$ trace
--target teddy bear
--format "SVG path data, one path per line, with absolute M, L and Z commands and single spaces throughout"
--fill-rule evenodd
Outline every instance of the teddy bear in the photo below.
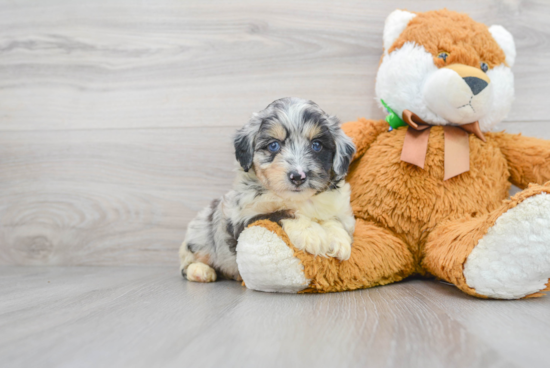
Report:
M 473 20 L 467 15 L 443 9 L 421 13 L 396 10 L 386 18 L 383 34 L 383 54 L 376 77 L 376 100 L 389 113 L 384 121 L 362 119 L 342 125 L 346 134 L 352 138 L 357 148 L 347 179 L 351 186 L 351 204 L 357 221 L 350 259 L 342 261 L 329 257 L 315 256 L 295 248 L 278 223 L 262 220 L 252 224 L 242 232 L 237 244 L 237 262 L 243 281 L 248 288 L 267 292 L 320 293 L 361 289 L 397 282 L 413 275 L 435 277 L 453 284 L 465 293 L 479 298 L 516 299 L 540 296 L 550 288 L 550 141 L 493 131 L 494 126 L 507 116 L 514 96 L 514 79 L 511 69 L 517 56 L 512 34 L 500 25 L 487 26 Z M 507 200 L 511 183 L 523 190 Z

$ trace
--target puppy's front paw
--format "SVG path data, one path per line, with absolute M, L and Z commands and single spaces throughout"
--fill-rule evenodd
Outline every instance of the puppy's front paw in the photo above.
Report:
M 331 250 L 327 255 L 333 257 L 335 257 L 341 260 L 349 260 L 351 253 L 351 249 L 352 239 L 348 232 L 344 229 L 341 223 L 336 221 L 326 221 L 322 225 L 326 232 L 327 233 L 329 246 Z
M 186 272 L 188 280 L 196 282 L 212 282 L 216 281 L 217 277 L 215 270 L 209 266 L 203 263 L 197 262 L 189 265 Z
M 283 220 L 283 228 L 294 246 L 298 249 L 303 250 L 314 255 L 320 255 L 325 256 L 330 251 L 327 234 L 323 227 L 317 223 L 313 222 L 308 218 L 304 217 L 298 217 L 297 219 L 291 220 Z
M 346 237 L 342 238 L 338 237 L 330 237 L 330 247 L 332 250 L 326 255 L 333 257 L 335 257 L 342 261 L 350 259 L 351 253 L 351 240 L 348 234 L 344 230 Z

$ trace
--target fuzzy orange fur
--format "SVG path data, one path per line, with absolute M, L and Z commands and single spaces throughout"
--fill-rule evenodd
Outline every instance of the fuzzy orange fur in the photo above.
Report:
M 421 13 L 411 20 L 406 28 L 388 51 L 389 52 L 401 48 L 405 42 L 414 42 L 421 45 L 434 56 L 434 64 L 439 67 L 456 63 L 477 67 L 482 61 L 488 64 L 490 68 L 505 63 L 505 54 L 490 34 L 486 25 L 474 21 L 467 15 L 443 9 Z M 450 53 L 446 62 L 436 56 L 442 52 Z
M 494 137 L 508 163 L 511 183 L 524 190 L 530 183 L 542 183 L 550 177 L 550 141 L 543 140 L 519 135 L 501 134 L 495 134 Z

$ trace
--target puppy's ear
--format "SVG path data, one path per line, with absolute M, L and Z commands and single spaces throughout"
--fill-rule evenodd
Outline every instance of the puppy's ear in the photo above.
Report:
M 252 166 L 254 154 L 254 149 L 255 137 L 259 130 L 261 124 L 261 120 L 257 114 L 253 114 L 253 115 L 249 122 L 242 128 L 238 130 L 235 136 L 234 141 L 235 152 L 236 158 L 245 172 L 248 172 Z
M 332 132 L 335 142 L 336 150 L 333 163 L 334 181 L 337 182 L 346 176 L 352 159 L 356 151 L 355 146 L 351 139 L 343 131 L 340 127 L 340 122 L 336 117 L 332 116 L 328 118 L 332 125 Z

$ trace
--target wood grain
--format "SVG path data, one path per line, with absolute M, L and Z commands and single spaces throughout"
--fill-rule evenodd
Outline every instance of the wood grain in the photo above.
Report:
M 549 302 L 547 297 L 535 299 L 529 304 L 493 300 L 479 301 L 462 294 L 455 288 L 442 283 L 433 282 L 417 283 L 411 292 L 415 293 L 421 300 L 428 300 L 437 308 L 444 311 L 452 319 L 492 347 L 499 350 L 503 359 L 518 366 L 529 367 L 543 366 L 548 365 L 547 359 L 542 352 L 546 351 L 550 337 Z M 523 354 L 527 349 L 534 349 L 532 354 Z
M 360 291 L 320 295 L 290 295 L 261 293 L 245 289 L 239 283 L 228 281 L 206 284 L 191 283 L 182 279 L 174 269 L 154 267 L 1 267 L 0 272 L 0 361 L 11 368 L 28 367 L 38 364 L 42 367 L 175 367 L 190 366 L 205 367 L 416 367 L 547 367 L 547 348 L 550 343 L 550 297 L 509 302 L 480 300 L 464 295 L 455 287 L 428 280 L 416 280 Z
M 233 180 L 234 159 L 231 138 L 234 128 L 191 128 L 187 129 L 61 131 L 27 132 L 4 132 L 0 139 L 0 170 L 2 177 L 0 184 L 0 250 L 0 264 L 102 264 L 177 264 L 177 250 L 183 239 L 187 223 L 196 215 L 197 211 L 228 190 Z
M 421 11 L 445 7 L 467 12 L 478 21 L 503 24 L 515 35 L 518 53 L 515 71 L 517 97 L 509 119 L 502 128 L 550 139 L 548 92 L 550 88 L 550 52 L 546 46 L 550 28 L 546 15 L 550 10 L 550 3 L 543 1 L 392 1 L 231 1 L 142 1 L 118 0 L 90 3 L 56 0 L 0 3 L 0 265 L 175 265 L 176 253 L 188 223 L 198 210 L 229 189 L 233 178 L 232 133 L 256 111 L 278 97 L 292 95 L 310 98 L 345 121 L 361 116 L 379 118 L 383 116 L 373 100 L 374 79 L 381 51 L 381 36 L 384 19 L 395 7 Z
M 58 0 L 54 1 L 6 2 L 0 4 L 0 130 L 37 130 L 231 126 L 242 125 L 251 114 L 277 98 L 290 95 L 309 98 L 317 102 L 329 112 L 347 120 L 363 116 L 379 118 L 383 114 L 374 102 L 374 79 L 381 52 L 383 23 L 386 16 L 397 7 L 420 11 L 445 7 L 469 13 L 474 19 L 491 24 L 504 24 L 515 36 L 518 54 L 515 70 L 517 97 L 509 121 L 546 121 L 550 108 L 546 102 L 550 83 L 549 49 L 550 25 L 547 21 L 550 5 L 547 1 L 490 0 L 444 1 L 317 1 L 175 1 L 171 0 L 135 2 L 124 0 L 90 3 Z

